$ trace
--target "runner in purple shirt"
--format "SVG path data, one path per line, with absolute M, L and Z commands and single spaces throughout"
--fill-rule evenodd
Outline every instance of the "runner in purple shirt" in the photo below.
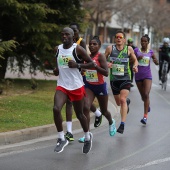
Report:
M 135 50 L 134 51 L 138 60 L 139 65 L 138 66 L 138 71 L 139 72 L 135 73 L 135 78 L 136 84 L 138 88 L 140 94 L 143 102 L 144 102 L 144 116 L 141 120 L 142 125 L 147 123 L 148 112 L 150 112 L 150 103 L 149 94 L 151 89 L 152 81 L 152 77 L 150 65 L 151 57 L 156 65 L 158 65 L 158 60 L 157 60 L 155 55 L 153 51 L 148 49 L 148 45 L 150 41 L 150 39 L 146 33 L 145 35 L 141 37 L 141 48 L 135 48 Z

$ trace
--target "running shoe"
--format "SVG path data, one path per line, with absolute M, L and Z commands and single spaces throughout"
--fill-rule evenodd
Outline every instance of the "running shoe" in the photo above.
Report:
M 127 112 L 128 114 L 129 112 L 130 99 L 128 97 L 126 100 L 128 109 Z
M 114 136 L 116 134 L 116 130 L 115 121 L 116 120 L 112 119 L 113 122 L 112 125 L 109 125 L 109 132 L 110 136 Z
M 97 115 L 95 118 L 94 127 L 99 127 L 102 121 L 102 113 L 101 116 L 97 117 Z
M 85 139 L 84 135 L 83 137 L 79 138 L 78 142 L 79 140 L 79 143 L 84 143 Z
M 63 151 L 65 146 L 67 146 L 69 142 L 68 141 L 66 138 L 63 142 L 60 138 L 58 138 L 56 148 L 55 146 L 54 152 L 55 152 L 59 153 Z
M 65 138 L 70 142 L 74 141 L 73 134 L 69 132 L 68 131 L 65 135 Z
M 124 124 L 120 124 L 119 129 L 118 127 L 117 132 L 123 134 L 124 130 Z
M 146 125 L 147 121 L 147 118 L 143 118 L 142 120 L 141 118 L 141 123 Z
M 90 140 L 88 141 L 84 141 L 84 145 L 82 149 L 82 151 L 85 155 L 86 154 L 91 150 L 92 146 L 92 140 L 93 136 L 91 132 L 89 133 L 90 135 Z

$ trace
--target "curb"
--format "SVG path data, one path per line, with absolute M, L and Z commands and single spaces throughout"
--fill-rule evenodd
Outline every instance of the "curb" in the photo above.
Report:
M 0 146 L 4 145 L 8 145 L 22 142 L 26 141 L 40 138 L 49 136 L 54 135 L 56 134 L 57 137 L 57 131 L 56 128 L 54 124 L 50 124 L 48 125 L 41 126 L 30 128 L 13 131 L 8 132 L 0 133 Z M 111 113 L 112 117 L 117 121 L 119 116 L 117 108 L 114 102 L 109 99 L 108 104 L 108 109 Z M 73 131 L 81 128 L 79 121 L 76 119 L 74 119 L 73 122 Z M 94 118 L 94 114 L 92 112 L 91 115 L 91 127 L 93 127 Z M 64 120 L 63 124 L 63 128 L 65 131 L 66 127 L 66 123 Z M 107 121 L 104 121 L 104 123 L 107 123 Z

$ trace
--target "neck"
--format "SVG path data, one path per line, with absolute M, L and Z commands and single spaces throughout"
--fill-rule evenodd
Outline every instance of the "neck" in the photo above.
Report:
M 91 58 L 95 57 L 98 53 L 99 52 L 94 52 L 96 53 L 91 53 Z
M 72 43 L 68 44 L 63 44 L 63 48 L 66 49 L 68 49 L 74 44 Z
M 116 45 L 116 47 L 119 51 L 123 50 L 124 46 L 125 45 Z
M 148 49 L 146 47 L 142 47 L 141 50 L 143 52 L 147 52 Z

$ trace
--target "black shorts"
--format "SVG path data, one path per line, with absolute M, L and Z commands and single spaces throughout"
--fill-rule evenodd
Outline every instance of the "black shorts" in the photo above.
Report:
M 112 90 L 113 95 L 119 95 L 121 90 L 125 89 L 130 91 L 131 85 L 131 80 L 121 80 L 119 81 L 110 81 L 110 85 Z

